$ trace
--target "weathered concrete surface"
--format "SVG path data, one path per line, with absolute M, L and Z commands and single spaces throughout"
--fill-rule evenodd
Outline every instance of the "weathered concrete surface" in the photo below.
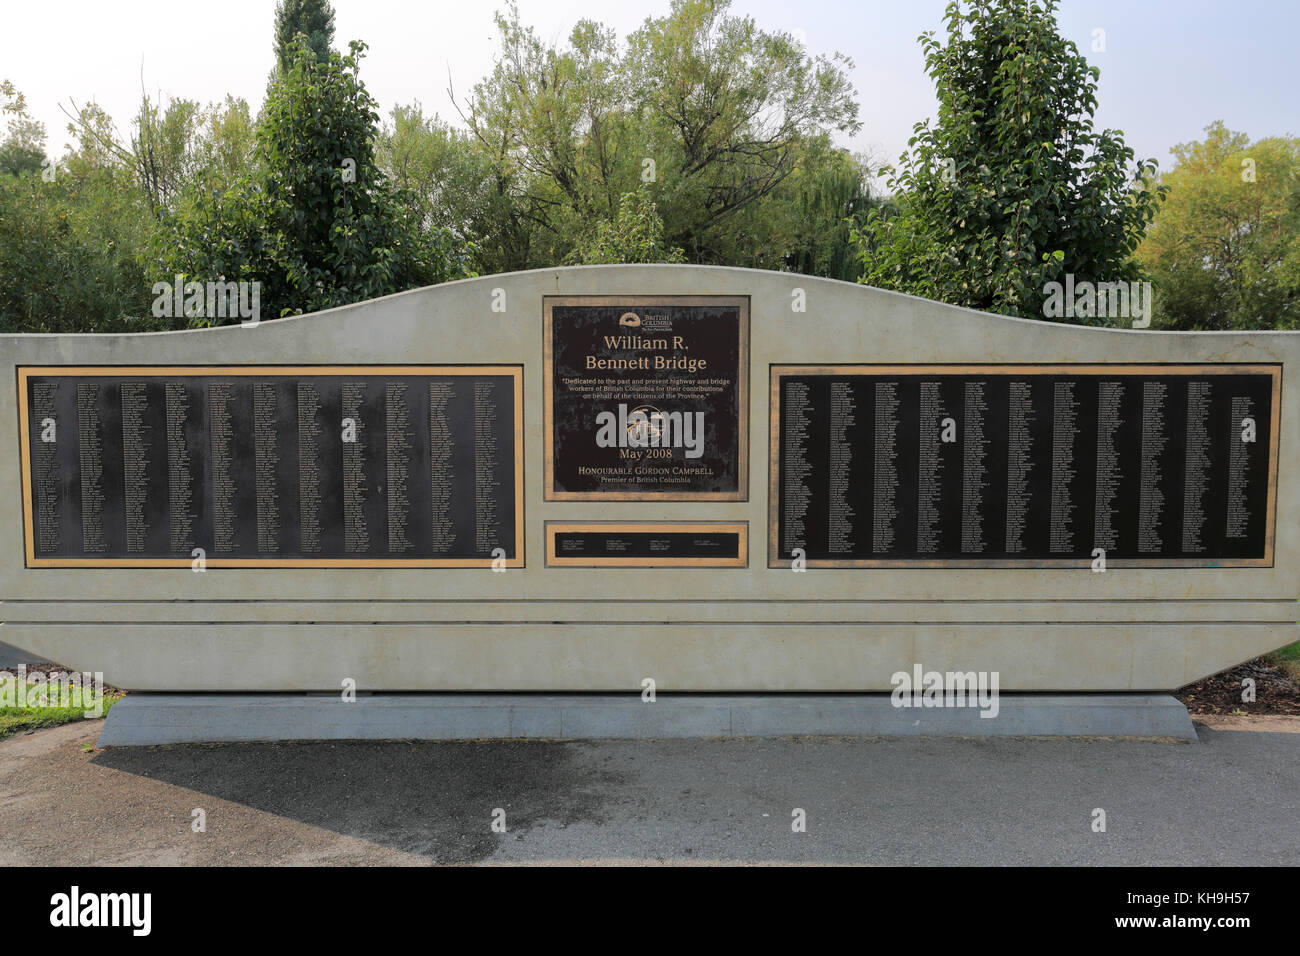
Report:
M 1003 691 L 1166 691 L 1295 640 L 1300 576 L 1300 391 L 1283 388 L 1274 568 L 1122 569 L 818 569 L 802 574 L 767 569 L 769 365 L 833 363 L 1300 363 L 1300 332 L 1173 333 L 1085 328 L 978 313 L 854 284 L 764 271 L 694 266 L 596 266 L 543 270 L 450 283 L 304 317 L 215 330 L 131 336 L 0 336 L 0 381 L 14 382 L 17 365 L 457 363 L 521 364 L 525 367 L 525 568 L 498 574 L 476 570 L 161 570 L 24 568 L 18 467 L 0 468 L 0 627 L 0 639 L 81 670 L 102 671 L 109 683 L 136 691 L 336 691 L 347 677 L 365 691 L 637 691 L 648 676 L 663 690 L 716 692 L 887 691 L 891 674 L 919 662 L 927 669 L 999 671 Z M 747 294 L 751 300 L 749 500 L 744 502 L 608 503 L 546 502 L 542 499 L 542 296 L 608 294 Z M 746 569 L 626 571 L 543 567 L 543 522 L 608 519 L 748 521 L 751 563 Z M 0 388 L 0 449 L 18 449 L 14 388 Z M 795 288 L 806 294 L 807 313 L 790 310 Z M 492 312 L 496 289 L 505 290 L 506 312 Z
M 327 865 L 465 863 L 783 863 L 1015 865 L 1300 865 L 1300 718 L 1266 722 L 1280 732 L 1199 730 L 1199 742 L 1180 745 L 1131 741 L 986 739 L 534 742 L 247 744 L 120 749 L 83 754 L 99 730 L 94 721 L 0 741 L 0 866 L 115 864 L 234 865 Z M 207 833 L 190 829 L 195 808 L 206 810 Z M 492 810 L 504 809 L 507 832 L 492 832 Z M 1106 810 L 1106 833 L 1092 832 L 1093 810 Z M 790 829 L 794 809 L 806 811 L 807 832 Z
M 1088 736 L 1196 739 L 1190 718 L 1182 703 L 1167 695 L 1003 695 L 982 711 L 973 699 L 969 707 L 899 708 L 885 695 L 788 695 L 658 697 L 653 703 L 630 695 L 383 695 L 344 701 L 340 696 L 131 694 L 113 706 L 98 742 L 100 747 L 185 743 L 293 740 L 361 740 L 606 739 L 828 736 Z

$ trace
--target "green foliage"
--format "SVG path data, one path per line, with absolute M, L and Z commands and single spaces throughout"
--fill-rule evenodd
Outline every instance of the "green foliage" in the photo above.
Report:
M 1171 192 L 1137 253 L 1153 277 L 1156 307 L 1153 325 L 1175 329 L 1300 329 L 1300 139 L 1280 137 L 1251 142 L 1245 134 L 1232 132 L 1220 121 L 1207 127 L 1205 140 L 1175 147 L 1176 166 L 1160 180 Z
M 670 263 L 684 262 L 681 248 L 666 248 L 664 244 L 664 225 L 647 190 L 628 191 L 622 196 L 615 217 L 598 222 L 590 234 L 580 239 L 567 261 L 571 264 Z
M 24 95 L 18 90 L 13 82 L 7 79 L 0 81 L 0 97 L 3 97 L 3 102 L 0 102 L 0 114 L 8 114 L 24 115 L 26 110 L 26 103 Z
M 129 153 L 131 163 L 156 208 L 173 208 L 185 191 L 199 182 L 213 189 L 228 186 L 249 169 L 253 153 L 255 133 L 247 101 L 228 96 L 224 102 L 204 108 L 194 101 L 181 99 L 170 100 L 164 110 L 145 97 L 136 119 Z
M 149 207 L 130 176 L 94 138 L 86 135 L 60 165 L 46 167 L 45 128 L 25 115 L 21 94 L 7 81 L 0 84 L 0 94 L 9 99 L 0 111 L 14 114 L 0 152 L 0 222 L 0 333 L 31 332 L 39 333 L 144 331 L 158 326 L 147 317 L 149 301 L 141 252 L 155 226 Z M 100 131 L 112 127 L 105 114 L 96 108 L 86 114 Z
M 530 239 L 540 224 L 527 222 L 517 215 L 516 196 L 486 151 L 478 149 L 470 134 L 452 127 L 436 117 L 426 118 L 419 104 L 396 107 L 392 113 L 392 125 L 382 131 L 376 146 L 376 162 L 406 194 L 412 210 L 427 229 L 443 225 L 459 236 L 474 236 L 475 268 L 484 273 L 505 271 L 504 262 L 530 262 Z
M 10 134 L 0 146 L 0 168 L 17 175 L 0 179 L 0 327 L 8 332 L 123 332 L 173 327 L 171 320 L 153 318 L 151 284 L 158 279 L 160 223 L 190 218 L 206 226 L 209 259 L 233 258 L 231 249 L 258 241 L 257 226 L 233 217 L 233 224 L 216 222 L 212 211 L 251 160 L 252 126 L 246 102 L 228 98 L 223 104 L 202 108 L 191 101 L 173 100 L 163 107 L 144 97 L 128 141 L 120 141 L 110 117 L 95 104 L 78 111 L 69 129 L 75 143 L 57 165 L 44 169 L 44 129 L 24 117 L 11 122 Z
M 729 3 L 716 0 L 674 0 L 670 16 L 649 20 L 629 37 L 627 62 L 634 96 L 634 114 L 645 114 L 654 120 L 646 132 L 650 155 L 662 171 L 663 213 L 669 242 L 683 246 L 692 262 L 762 261 L 761 250 L 771 251 L 765 231 L 736 226 L 740 212 L 768 198 L 793 173 L 803 144 L 814 136 L 859 130 L 858 109 L 847 74 L 853 63 L 843 56 L 809 58 L 802 46 L 788 34 L 763 32 L 750 18 L 728 16 Z
M 1165 192 L 1144 179 L 1154 170 L 1154 162 L 1137 162 L 1118 131 L 1093 129 L 1098 72 L 1056 28 L 1056 0 L 983 0 L 951 3 L 946 10 L 947 45 L 926 32 L 920 39 L 939 102 L 937 121 L 917 124 L 907 152 L 891 179 L 898 208 L 874 214 L 864 229 L 854 231 L 867 283 L 973 308 L 1043 318 L 1044 285 L 1068 272 L 1089 281 L 1129 281 L 1141 276 L 1133 255 Z
M 139 179 L 139 171 L 133 169 L 135 162 L 128 146 L 119 143 L 116 128 L 110 116 L 98 104 L 90 103 L 86 107 L 78 109 L 73 121 L 67 125 L 67 132 L 76 139 L 60 161 L 60 167 L 78 178 L 84 178 L 99 170 L 126 169 Z
M 790 213 L 790 237 L 786 242 L 785 266 L 795 272 L 852 281 L 861 277 L 862 266 L 852 239 L 854 232 L 864 227 L 871 212 L 882 204 L 872 195 L 870 185 L 870 165 L 866 158 L 853 156 L 846 151 L 835 149 L 824 139 L 811 141 L 781 195 Z
M 243 100 L 231 99 L 205 108 L 193 101 L 143 98 L 128 139 L 120 139 L 110 117 L 94 104 L 77 111 L 69 130 L 76 139 L 49 182 L 43 182 L 32 146 L 44 131 L 20 117 L 0 148 L 0 166 L 19 175 L 0 178 L 0 329 L 7 331 L 128 331 L 209 323 L 207 318 L 156 319 L 150 313 L 153 283 L 174 280 L 260 282 L 260 317 L 324 309 L 463 276 L 473 247 L 440 226 L 414 195 L 392 185 L 377 168 L 373 153 L 377 130 L 376 106 L 357 76 L 362 46 L 319 60 L 308 37 L 301 36 L 293 63 L 272 85 L 257 124 Z
M 214 187 L 228 186 L 251 171 L 254 160 L 256 137 L 256 129 L 247 100 L 227 95 L 223 103 L 211 105 L 202 115 L 203 125 L 201 136 L 194 149 L 198 172 L 197 178 Z
M 285 292 L 284 311 L 314 311 L 447 280 L 465 274 L 453 253 L 453 238 L 440 231 L 423 231 L 404 199 L 385 179 L 373 158 L 378 119 L 374 102 L 357 75 L 364 44 L 354 42 L 347 57 L 332 53 L 326 62 L 315 61 L 306 45 L 301 46 L 291 71 L 270 93 L 257 134 L 267 242 Z
M 274 44 L 277 66 L 280 71 L 286 72 L 291 68 L 295 55 L 295 41 L 299 34 L 305 35 L 309 46 L 319 62 L 328 59 L 334 34 L 334 11 L 328 0 L 278 0 L 275 11 Z
M 151 298 L 141 255 L 155 224 L 147 203 L 128 176 L 115 169 L 97 169 L 79 177 L 61 168 L 49 183 L 36 171 L 13 177 L 0 177 L 0 332 L 106 332 L 145 331 L 160 325 L 148 315 Z
M 252 158 L 254 131 L 247 101 L 227 96 L 224 102 L 203 107 L 193 100 L 171 99 L 164 104 L 144 95 L 134 120 L 129 140 L 121 141 L 110 117 L 94 103 L 78 110 L 68 129 L 78 140 L 76 147 L 63 163 L 78 176 L 97 168 L 123 167 L 132 173 L 155 213 L 160 216 L 174 209 L 187 189 L 200 182 L 210 188 L 227 186 L 247 170 Z
M 43 124 L 27 117 L 25 98 L 10 80 L 0 81 L 0 95 L 4 101 L 0 103 L 0 115 L 10 114 L 6 137 L 0 143 L 0 174 L 15 176 L 40 169 L 46 161 L 45 149 L 46 131 Z
M 159 281 L 171 283 L 177 274 L 185 281 L 260 282 L 262 286 L 259 296 L 260 318 L 277 317 L 285 296 L 283 283 L 267 248 L 265 203 L 256 183 L 250 178 L 240 178 L 225 188 L 197 184 L 187 193 L 183 207 L 178 213 L 166 218 L 151 242 L 150 284 Z M 191 318 L 187 325 L 202 326 L 213 324 L 205 318 Z M 186 327 L 186 321 L 176 321 L 176 327 Z
M 419 206 L 390 184 L 374 162 L 377 119 L 374 102 L 357 75 L 364 44 L 353 42 L 348 55 L 333 53 L 321 62 L 305 38 L 300 37 L 292 66 L 273 83 L 258 126 L 253 172 L 228 186 L 199 187 L 192 192 L 187 210 L 170 221 L 156 248 L 163 281 L 176 274 L 202 281 L 218 279 L 260 281 L 262 314 L 274 316 L 325 309 L 463 276 L 465 249 L 446 229 L 434 229 L 421 219 Z
M 664 224 L 664 249 L 681 248 L 688 261 L 782 268 L 795 231 L 794 198 L 784 190 L 813 141 L 833 131 L 854 132 L 860 126 L 845 57 L 810 57 L 789 34 L 761 32 L 751 19 L 729 15 L 728 0 L 674 0 L 668 16 L 648 19 L 620 45 L 612 30 L 586 19 L 578 23 L 564 47 L 547 44 L 521 22 L 515 6 L 497 18 L 500 48 L 493 71 L 471 89 L 464 115 L 470 133 L 466 137 L 435 120 L 425 121 L 415 106 L 396 113 L 381 154 L 387 169 L 421 193 L 423 208 L 444 212 L 454 231 L 478 239 L 477 268 L 494 272 L 555 265 L 581 255 L 597 223 L 616 223 L 624 195 L 646 191 Z M 819 225 L 832 230 L 844 212 L 836 209 L 833 221 Z
M 42 123 L 23 116 L 17 116 L 9 121 L 7 134 L 0 144 L 0 174 L 18 176 L 26 172 L 35 172 L 40 170 L 47 160 L 44 145 L 46 137 L 45 127 Z

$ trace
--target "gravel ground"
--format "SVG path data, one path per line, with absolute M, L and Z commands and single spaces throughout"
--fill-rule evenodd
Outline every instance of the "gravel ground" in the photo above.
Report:
M 1199 743 L 1041 739 L 743 740 L 428 743 L 424 742 L 201 745 L 84 752 L 101 727 L 93 720 L 0 741 L 0 865 L 73 864 L 325 864 L 809 862 L 887 864 L 1300 864 L 1300 717 L 1218 717 L 1199 723 Z M 1106 833 L 1091 831 L 1094 807 L 1107 813 Z M 206 811 L 206 833 L 192 832 L 192 810 Z M 791 832 L 792 811 L 806 812 L 807 831 Z M 495 808 L 505 810 L 505 833 L 491 829 Z

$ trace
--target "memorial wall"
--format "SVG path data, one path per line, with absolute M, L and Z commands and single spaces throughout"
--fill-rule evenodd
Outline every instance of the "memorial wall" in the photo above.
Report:
M 466 280 L 321 313 L 239 327 L 157 335 L 0 336 L 0 446 L 12 450 L 0 486 L 10 508 L 0 526 L 0 633 L 6 641 L 136 690 L 333 691 L 345 677 L 364 690 L 638 691 L 646 677 L 666 691 L 879 691 L 920 660 L 928 668 L 1000 672 L 1003 690 L 1166 690 L 1294 640 L 1300 587 L 1300 409 L 1285 380 L 1300 355 L 1299 333 L 1173 333 L 1076 327 L 979 313 L 845 283 L 749 270 L 683 266 L 577 267 Z

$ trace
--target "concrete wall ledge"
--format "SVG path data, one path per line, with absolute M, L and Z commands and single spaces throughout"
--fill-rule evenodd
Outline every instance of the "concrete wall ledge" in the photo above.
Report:
M 354 703 L 332 695 L 281 694 L 131 694 L 113 706 L 100 736 L 98 746 L 141 746 L 184 743 L 328 740 L 600 739 L 939 736 L 961 737 L 1040 736 L 1140 738 L 1190 741 L 1198 739 L 1185 706 L 1168 694 L 1001 694 L 995 718 L 981 717 L 978 707 L 895 708 L 889 694 L 661 695 L 651 704 L 634 695 L 432 694 L 360 695 Z

